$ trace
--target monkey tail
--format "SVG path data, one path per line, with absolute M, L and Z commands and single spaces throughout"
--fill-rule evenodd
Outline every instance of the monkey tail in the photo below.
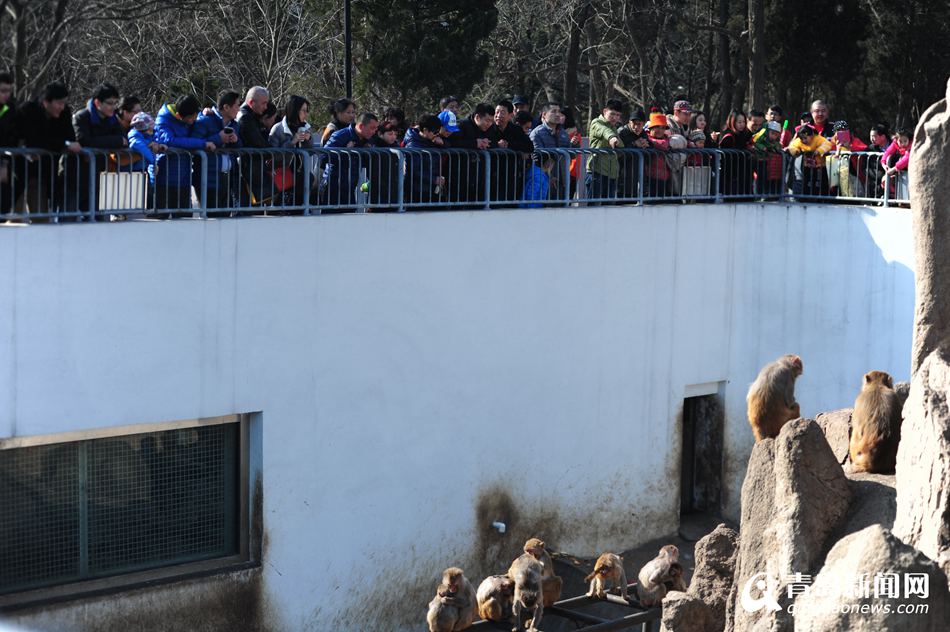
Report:
M 587 576 L 586 576 L 584 580 L 585 582 L 589 582 L 595 578 L 596 574 L 596 570 L 592 572 Z

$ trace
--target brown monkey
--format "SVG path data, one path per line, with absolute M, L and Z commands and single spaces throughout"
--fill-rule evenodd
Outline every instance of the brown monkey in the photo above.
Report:
M 762 369 L 750 387 L 747 395 L 748 419 L 757 441 L 770 437 L 776 437 L 784 424 L 788 421 L 800 417 L 800 408 L 794 397 L 795 379 L 803 373 L 802 359 L 796 355 L 784 355 Z
M 637 590 L 639 601 L 644 607 L 651 607 L 660 603 L 667 592 L 665 582 L 671 578 L 671 570 L 674 564 L 678 563 L 678 548 L 673 545 L 666 545 L 660 549 L 658 556 L 646 564 L 639 572 Z
M 543 616 L 543 599 L 541 591 L 541 585 L 543 569 L 542 565 L 533 555 L 526 553 L 518 557 L 509 568 L 508 575 L 514 583 L 514 594 L 512 610 L 512 618 L 513 632 L 521 632 L 524 611 L 533 612 L 529 632 L 536 632 Z
M 543 570 L 542 575 L 542 590 L 544 606 L 549 607 L 558 601 L 560 597 L 563 583 L 562 579 L 554 574 L 554 570 L 553 563 L 550 556 L 545 549 L 545 543 L 541 540 L 537 538 L 530 538 L 524 545 L 524 552 L 533 555 L 542 565 Z
M 876 473 L 887 473 L 895 470 L 897 452 L 900 436 L 902 412 L 898 394 L 894 391 L 892 377 L 885 372 L 872 371 L 865 374 L 861 391 L 856 399 L 852 416 L 852 431 L 850 439 L 849 454 L 855 470 Z
M 669 578 L 668 580 L 664 582 L 668 593 L 673 591 L 684 592 L 688 592 L 688 587 L 685 581 L 683 566 L 677 562 L 670 565 Z
M 512 613 L 512 605 L 514 593 L 514 582 L 506 575 L 495 575 L 487 577 L 479 586 L 476 595 L 479 616 L 486 620 L 499 621 L 510 620 Z
M 619 587 L 621 597 L 628 600 L 627 585 L 627 580 L 621 556 L 608 552 L 600 555 L 595 564 L 593 572 L 586 577 L 585 581 L 590 582 L 590 587 L 587 595 L 591 597 L 605 598 L 606 594 L 608 581 L 615 587 Z
M 456 567 L 449 567 L 443 573 L 442 583 L 438 586 L 436 595 L 429 604 L 427 619 L 430 632 L 453 632 L 466 629 L 472 625 L 475 617 L 476 601 L 476 593 L 470 582 L 464 575 L 462 570 Z

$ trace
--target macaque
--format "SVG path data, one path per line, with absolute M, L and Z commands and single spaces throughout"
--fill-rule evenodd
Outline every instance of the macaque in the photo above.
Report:
M 513 632 L 521 632 L 522 626 L 523 614 L 533 612 L 529 632 L 537 632 L 543 615 L 543 599 L 541 591 L 541 585 L 543 570 L 541 563 L 531 554 L 525 553 L 518 557 L 509 568 L 508 575 L 514 582 L 514 597 L 512 609 L 512 618 Z
M 620 594 L 623 599 L 628 599 L 627 586 L 627 580 L 621 556 L 608 552 L 599 556 L 595 564 L 593 572 L 586 577 L 585 581 L 590 582 L 590 587 L 587 595 L 591 597 L 605 598 L 608 582 L 620 589 Z
M 476 606 L 476 593 L 470 582 L 464 575 L 462 570 L 456 567 L 449 567 L 443 573 L 442 583 L 438 586 L 436 595 L 429 604 L 427 619 L 430 632 L 456 632 L 470 627 L 474 622 Z
M 530 538 L 524 545 L 524 552 L 533 555 L 542 565 L 543 570 L 542 575 L 542 590 L 544 607 L 550 607 L 560 599 L 563 582 L 561 578 L 555 575 L 552 559 L 545 549 L 545 543 L 541 540 L 537 538 Z
M 802 359 L 796 355 L 785 355 L 764 367 L 749 389 L 747 397 L 748 409 L 748 418 L 757 442 L 769 437 L 776 438 L 785 422 L 800 417 L 800 408 L 794 397 L 795 379 L 803 373 Z
M 674 564 L 678 564 L 678 548 L 673 545 L 666 545 L 660 549 L 658 556 L 646 564 L 639 572 L 637 590 L 639 600 L 642 606 L 651 607 L 659 604 L 668 591 L 665 582 L 671 579 L 671 570 Z
M 677 562 L 670 565 L 669 578 L 668 580 L 664 582 L 668 593 L 673 591 L 684 592 L 688 592 L 688 587 L 685 581 L 683 566 Z
M 900 438 L 902 408 L 898 395 L 894 389 L 891 376 L 885 372 L 872 371 L 865 374 L 861 391 L 856 399 L 852 416 L 852 428 L 849 449 L 850 458 L 855 470 L 876 473 L 886 473 L 895 471 L 897 450 Z
M 477 590 L 476 596 L 479 616 L 483 619 L 494 621 L 505 621 L 511 619 L 514 593 L 514 581 L 506 575 L 492 575 L 483 580 Z

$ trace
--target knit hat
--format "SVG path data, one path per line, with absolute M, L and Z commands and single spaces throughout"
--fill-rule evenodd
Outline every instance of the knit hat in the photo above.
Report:
M 817 130 L 810 124 L 803 124 L 797 131 L 797 135 L 801 136 L 807 133 L 814 135 L 817 134 Z
M 154 125 L 154 120 L 152 116 L 143 111 L 144 112 L 139 112 L 134 115 L 131 121 L 131 126 L 138 131 L 146 131 Z
M 660 111 L 656 108 L 652 108 L 649 119 L 649 128 L 658 127 L 668 127 L 668 123 L 667 116 Z
M 840 120 L 835 122 L 833 126 L 833 130 L 834 132 L 849 130 L 849 124 L 844 120 Z
M 766 128 L 771 131 L 775 131 L 781 133 L 782 129 L 781 125 L 775 121 L 770 121 L 766 123 Z
M 692 130 L 689 134 L 689 140 L 693 142 L 704 141 L 706 140 L 705 133 L 701 130 L 695 129 L 697 130 Z

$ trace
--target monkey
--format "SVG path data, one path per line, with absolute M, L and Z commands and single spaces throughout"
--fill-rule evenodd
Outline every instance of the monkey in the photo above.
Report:
M 897 450 L 900 438 L 902 409 L 890 375 L 881 371 L 871 371 L 864 375 L 862 389 L 856 399 L 852 416 L 852 429 L 849 447 L 849 455 L 855 470 L 876 473 L 886 473 L 895 471 Z
M 531 554 L 524 553 L 513 562 L 508 571 L 508 576 L 514 583 L 514 596 L 512 608 L 512 632 L 518 632 L 522 631 L 522 623 L 524 611 L 533 612 L 529 632 L 536 632 L 542 619 L 544 606 L 541 585 L 543 570 L 541 563 Z
M 463 630 L 471 626 L 474 622 L 476 606 L 476 592 L 462 570 L 456 567 L 449 567 L 443 573 L 442 583 L 438 586 L 436 595 L 429 603 L 427 618 L 430 632 L 453 632 Z
M 501 621 L 510 620 L 512 613 L 512 605 L 514 594 L 514 581 L 506 575 L 492 575 L 482 581 L 477 590 L 476 596 L 479 616 L 484 619 L 494 621 Z
M 688 587 L 685 581 L 683 566 L 677 562 L 670 565 L 669 578 L 668 580 L 664 582 L 668 593 L 673 591 L 684 592 L 688 592 Z
M 644 607 L 651 607 L 660 603 L 667 593 L 665 582 L 671 578 L 671 570 L 674 564 L 678 563 L 678 548 L 673 545 L 665 545 L 660 550 L 658 556 L 646 564 L 639 572 L 637 590 L 639 601 Z
M 608 582 L 619 588 L 622 599 L 628 599 L 627 580 L 621 556 L 608 552 L 599 556 L 595 564 L 593 572 L 586 577 L 585 581 L 591 584 L 586 596 L 602 598 L 606 597 L 606 587 Z
M 800 417 L 800 408 L 794 397 L 795 379 L 803 373 L 802 359 L 796 355 L 785 355 L 762 368 L 747 394 L 748 418 L 757 442 L 769 437 L 776 437 L 784 424 L 788 421 Z
M 545 543 L 541 540 L 537 538 L 530 538 L 524 545 L 524 552 L 533 555 L 542 565 L 543 570 L 542 575 L 542 591 L 544 607 L 550 607 L 559 600 L 563 584 L 563 579 L 555 575 L 552 559 L 545 549 Z

